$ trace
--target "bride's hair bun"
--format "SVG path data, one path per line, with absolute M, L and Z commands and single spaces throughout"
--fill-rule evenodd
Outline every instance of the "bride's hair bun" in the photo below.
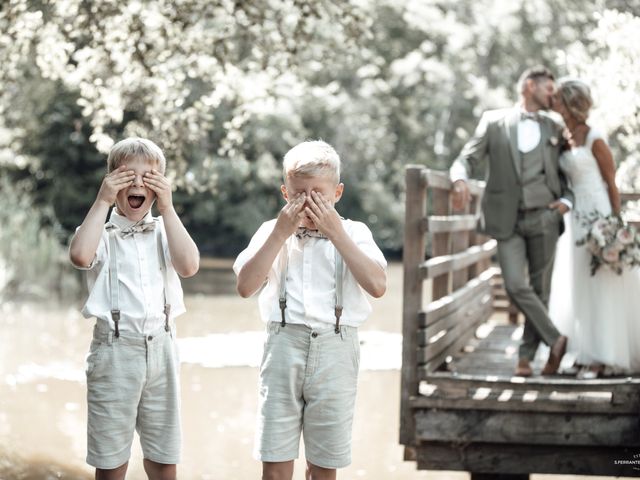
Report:
M 593 105 L 593 102 L 589 86 L 581 80 L 574 78 L 565 77 L 558 80 L 558 92 L 566 108 L 578 122 L 585 122 L 589 115 L 589 111 Z

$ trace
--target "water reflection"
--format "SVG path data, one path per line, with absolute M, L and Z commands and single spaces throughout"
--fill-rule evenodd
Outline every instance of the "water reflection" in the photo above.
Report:
M 200 337 L 178 338 L 181 363 L 193 363 L 209 368 L 217 368 L 239 366 L 258 367 L 261 360 L 263 346 L 265 335 L 264 331 L 252 331 L 222 334 L 213 334 Z M 373 331 L 364 331 L 360 333 L 361 355 L 360 370 L 396 370 L 400 368 L 401 360 L 401 335 L 396 333 Z

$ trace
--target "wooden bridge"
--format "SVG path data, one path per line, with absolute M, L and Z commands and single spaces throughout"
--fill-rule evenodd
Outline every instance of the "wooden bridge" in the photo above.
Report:
M 527 479 L 530 473 L 548 473 L 640 477 L 640 380 L 637 376 L 587 380 L 566 376 L 514 377 L 521 327 L 514 323 L 518 311 L 503 302 L 501 310 L 510 312 L 511 323 L 506 314 L 495 310 L 495 296 L 500 280 L 499 270 L 490 262 L 496 251 L 496 242 L 475 232 L 484 184 L 470 181 L 472 203 L 463 214 L 451 215 L 449 195 L 451 184 L 446 174 L 429 170 L 421 166 L 408 166 L 406 172 L 406 212 L 404 238 L 403 351 L 400 432 L 400 443 L 405 445 L 405 459 L 417 462 L 417 469 L 469 471 L 474 479 Z M 427 241 L 431 248 L 431 257 L 425 261 Z M 640 194 L 625 195 L 626 200 L 639 199 Z M 539 372 L 542 365 L 534 365 L 534 372 Z

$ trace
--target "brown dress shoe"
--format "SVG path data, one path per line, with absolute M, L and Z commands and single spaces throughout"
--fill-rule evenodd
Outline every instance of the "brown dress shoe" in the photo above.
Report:
M 566 352 L 567 344 L 567 336 L 561 335 L 551 347 L 549 356 L 548 360 L 541 373 L 543 375 L 552 375 L 557 372 L 561 362 L 562 358 Z
M 525 359 L 519 359 L 518 364 L 515 370 L 515 375 L 518 376 L 525 377 L 529 377 L 533 374 L 530 364 L 529 360 Z

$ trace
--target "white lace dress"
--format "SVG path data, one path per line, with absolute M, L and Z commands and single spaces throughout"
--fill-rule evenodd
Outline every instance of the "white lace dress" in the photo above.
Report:
M 575 242 L 586 234 L 585 227 L 580 223 L 579 215 L 596 211 L 606 215 L 612 213 L 606 185 L 601 176 L 597 161 L 592 152 L 592 145 L 595 140 L 604 138 L 600 133 L 591 129 L 583 146 L 577 147 L 563 153 L 560 159 L 560 166 L 567 177 L 574 194 L 574 209 L 565 215 L 566 230 L 558 242 L 552 280 L 549 308 L 550 316 L 560 331 L 569 337 L 567 360 L 574 359 L 580 364 L 602 363 L 613 369 L 614 373 L 640 372 L 640 269 L 625 270 L 621 275 L 602 267 L 592 277 L 590 273 L 590 255 L 584 246 L 576 246 Z

